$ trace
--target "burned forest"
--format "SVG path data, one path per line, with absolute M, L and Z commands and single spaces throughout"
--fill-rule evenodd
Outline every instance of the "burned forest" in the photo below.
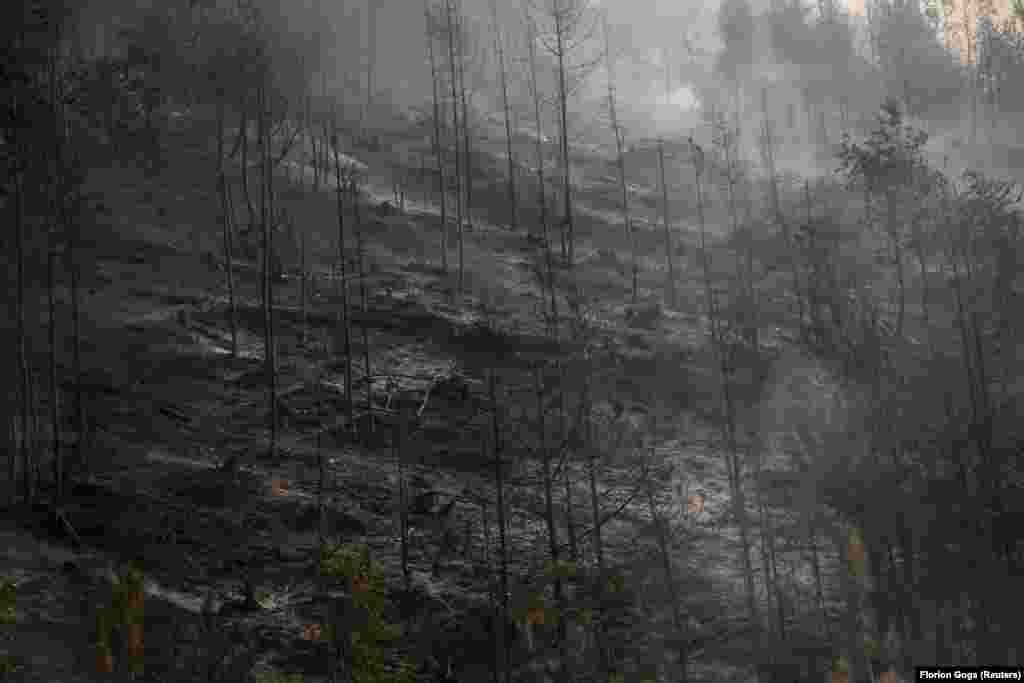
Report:
M 10 0 L 0 4 L 0 187 L 4 384 L 0 468 L 0 682 L 304 683 L 869 683 L 1021 676 L 1024 657 L 1024 469 L 1020 423 L 1024 229 L 1024 6 L 1013 0 L 373 0 Z

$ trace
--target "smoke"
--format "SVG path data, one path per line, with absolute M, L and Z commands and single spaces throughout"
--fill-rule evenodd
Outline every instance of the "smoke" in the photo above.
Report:
M 648 100 L 642 104 L 649 112 L 656 132 L 660 135 L 669 135 L 678 133 L 693 126 L 697 121 L 699 109 L 699 102 L 695 90 L 688 85 L 680 86 L 666 96 L 663 84 L 654 83 Z

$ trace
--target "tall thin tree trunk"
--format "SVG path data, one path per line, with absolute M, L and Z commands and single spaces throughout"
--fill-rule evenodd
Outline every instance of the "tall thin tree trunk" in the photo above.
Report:
M 631 221 L 625 165 L 625 146 L 621 127 L 618 121 L 614 74 L 611 58 L 610 39 L 607 24 L 607 16 L 605 12 L 602 16 L 602 26 L 604 35 L 606 68 L 608 79 L 608 98 L 610 121 L 616 145 L 616 164 L 618 175 L 620 194 L 620 210 L 622 217 L 625 242 L 630 245 L 631 257 L 632 303 L 636 303 L 638 299 L 638 248 L 635 231 Z
M 702 181 L 704 169 L 704 152 L 690 137 L 689 141 L 694 152 L 693 161 L 695 173 L 695 195 L 698 212 L 699 240 L 699 246 L 701 258 L 701 267 L 703 278 L 703 287 L 705 291 L 707 315 L 713 333 L 718 334 L 715 327 L 717 318 L 715 298 L 711 280 L 710 269 L 711 268 L 704 208 Z
M 372 407 L 372 369 L 370 361 L 370 348 L 367 325 L 368 305 L 368 297 L 366 283 L 366 272 L 364 242 L 362 234 L 361 215 L 359 205 L 359 188 L 357 180 L 353 178 L 351 185 L 354 220 L 353 225 L 357 246 L 357 250 L 361 321 L 360 328 L 363 345 L 363 364 L 366 393 L 365 407 L 366 407 L 367 434 L 374 432 L 374 417 Z
M 915 655 L 924 656 L 924 629 L 922 616 L 914 604 L 906 604 L 903 611 L 905 618 L 900 620 L 900 631 L 905 634 L 904 643 L 910 643 L 903 647 L 902 662 L 904 670 L 910 670 Z M 902 568 L 904 593 L 907 597 L 907 603 L 914 603 L 913 598 L 917 584 L 917 574 L 916 567 L 918 543 L 911 534 L 905 531 L 901 534 Z
M 566 57 L 566 28 L 564 24 L 565 19 L 559 6 L 554 13 L 555 19 L 555 32 L 558 81 L 558 99 L 561 133 L 561 151 L 562 155 L 564 228 L 567 246 L 566 255 L 567 265 L 571 273 L 575 263 L 574 218 L 572 208 L 572 201 L 570 163 L 568 132 L 568 93 Z
M 753 564 L 751 556 L 750 523 L 746 513 L 746 501 L 743 483 L 742 461 L 736 440 L 735 407 L 732 396 L 732 379 L 729 370 L 723 367 L 723 404 L 725 416 L 724 432 L 728 452 L 727 456 L 730 475 L 731 493 L 733 512 L 739 526 L 741 559 L 744 576 L 748 616 L 754 629 L 755 642 L 760 646 L 762 626 L 757 601 Z
M 304 347 L 309 343 L 309 327 L 308 312 L 312 275 L 309 268 L 308 259 L 308 238 L 305 229 L 298 228 L 296 237 L 299 254 L 300 285 L 299 290 L 299 301 L 301 325 L 300 336 L 300 345 Z M 310 140 L 315 140 L 315 131 L 313 127 L 310 111 L 311 104 L 308 92 L 305 101 L 305 114 L 304 123 L 305 131 Z M 305 190 L 306 177 L 305 168 L 299 177 L 299 188 Z M 315 193 L 317 189 L 315 182 L 312 178 L 310 190 Z M 294 223 L 292 223 L 293 231 L 296 230 Z
M 29 412 L 28 432 L 31 469 L 29 480 L 30 484 L 30 499 L 34 504 L 39 487 L 39 464 L 43 449 L 40 448 L 42 437 L 40 426 L 40 398 L 41 392 L 38 379 L 32 371 L 30 365 L 29 392 L 28 396 Z
M 560 461 L 560 466 L 564 491 L 565 516 L 569 558 L 573 563 L 577 562 L 579 558 L 575 522 L 574 507 L 574 499 L 572 495 L 572 483 L 571 479 L 573 448 L 569 446 Z M 567 409 L 567 393 L 565 389 L 567 385 L 567 370 L 566 365 L 559 363 L 560 384 L 559 399 L 559 408 L 560 438 L 563 443 L 569 443 L 570 424 Z
M 508 74 L 506 69 L 504 43 L 498 19 L 497 6 L 497 0 L 491 0 L 490 4 L 497 56 L 499 61 L 500 77 L 504 118 L 507 165 L 507 187 L 510 215 L 510 229 L 514 230 L 518 229 L 519 221 L 516 185 L 516 165 L 512 145 L 512 123 L 511 110 L 508 91 Z
M 452 115 L 455 171 L 454 176 L 456 187 L 456 206 L 458 265 L 457 284 L 457 292 L 461 298 L 463 292 L 464 280 L 464 236 L 463 232 L 464 224 L 464 197 L 462 185 L 461 154 L 459 119 L 458 69 L 456 53 L 456 24 L 454 16 L 453 0 L 445 0 L 449 59 L 450 85 L 452 104 Z
M 56 229 L 54 225 L 51 229 L 47 260 L 48 300 L 48 362 L 49 417 L 52 436 L 51 451 L 53 460 L 52 469 L 54 483 L 53 500 L 54 504 L 59 504 L 61 497 L 62 482 L 61 427 L 59 413 L 60 398 L 58 376 L 58 363 L 56 297 L 57 283 L 56 270 L 57 260 Z
M 688 679 L 689 644 L 686 629 L 687 624 L 682 613 L 682 606 L 678 592 L 669 541 L 668 523 L 655 501 L 653 483 L 648 472 L 645 472 L 644 485 L 650 514 L 655 526 L 655 532 L 658 549 L 671 605 L 675 652 L 677 658 L 676 669 L 679 683 L 686 683 Z M 652 461 L 654 460 L 653 445 L 651 451 Z
M 895 201 L 890 190 L 886 192 L 887 212 L 886 220 L 894 264 L 897 286 L 897 316 L 895 333 L 897 338 L 902 338 L 904 327 L 906 304 L 906 292 L 902 227 L 896 219 L 895 214 Z
M 769 194 L 773 216 L 787 246 L 790 242 L 788 227 L 782 215 L 777 174 L 774 155 L 774 144 L 773 131 L 768 109 L 767 94 L 767 88 L 762 88 L 762 113 L 764 118 L 762 138 L 762 154 L 769 182 Z
M 314 192 L 318 191 L 320 187 L 319 176 L 317 138 L 316 131 L 312 109 L 312 85 L 310 84 L 304 98 L 304 126 L 309 150 L 308 155 L 303 163 L 308 164 L 312 173 L 312 188 Z M 304 178 L 306 170 L 304 168 L 301 177 Z
M 809 519 L 807 533 L 810 555 L 810 559 L 814 580 L 814 591 L 815 607 L 819 617 L 821 632 L 826 635 L 830 635 L 831 627 L 827 614 L 824 592 L 824 580 L 818 543 L 818 529 L 814 521 Z
M 483 545 L 481 553 L 481 560 L 487 580 L 488 605 L 492 611 L 492 620 L 488 629 L 491 647 L 490 670 L 492 683 L 499 683 L 501 679 L 503 651 L 499 630 L 503 630 L 503 626 L 499 626 L 501 612 L 498 591 L 495 585 L 495 574 L 493 558 L 490 522 L 487 501 L 482 495 L 479 504 L 481 516 L 481 524 L 483 540 Z M 490 437 L 485 433 L 481 441 L 483 449 L 482 455 L 485 461 L 493 455 L 493 448 L 490 444 Z M 472 556 L 469 549 L 470 539 L 467 524 L 466 553 L 467 557 Z
M 574 510 L 574 498 L 572 494 L 572 482 L 570 476 L 570 470 L 569 463 L 567 460 L 563 465 L 563 481 L 565 500 L 565 511 L 568 547 L 569 559 L 574 562 L 578 561 L 579 557 Z
M 497 382 L 495 371 L 491 369 L 488 373 L 488 391 L 491 404 L 491 425 L 493 449 L 499 547 L 500 556 L 498 564 L 500 597 L 498 601 L 500 608 L 497 631 L 498 639 L 503 655 L 501 662 L 504 682 L 509 683 L 511 679 L 511 662 L 510 641 L 505 632 L 509 611 L 508 558 L 506 509 L 505 496 L 505 478 L 502 458 L 503 452 L 498 411 Z
M 719 141 L 725 164 L 726 182 L 731 231 L 730 236 L 734 245 L 738 245 L 738 235 L 740 230 L 736 196 L 736 171 L 733 157 L 735 138 L 724 117 L 720 124 L 721 137 Z M 737 276 L 740 280 L 739 286 L 742 292 L 746 292 L 746 279 L 739 253 L 737 249 Z
M 269 432 L 268 456 L 272 459 L 277 456 L 278 424 L 277 384 L 273 314 L 273 275 L 272 271 L 273 255 L 273 241 L 272 236 L 275 221 L 273 195 L 274 191 L 271 142 L 269 136 L 267 91 L 265 83 L 261 83 L 257 92 L 258 107 L 259 149 L 261 157 L 261 203 L 262 251 L 262 293 L 264 336 L 264 365 L 267 384 Z
M 434 39 L 430 9 L 429 0 L 424 0 L 424 13 L 426 24 L 426 36 L 432 84 L 433 134 L 432 145 L 437 167 L 437 175 L 440 210 L 441 265 L 443 273 L 447 275 L 449 267 L 448 260 L 448 226 L 446 194 L 447 190 L 444 161 L 441 142 L 441 129 L 442 123 L 440 107 L 439 82 L 439 77 L 434 46 Z
M 465 206 L 465 214 L 466 228 L 472 232 L 473 226 L 472 219 L 473 179 L 473 171 L 471 137 L 471 129 L 469 113 L 467 88 L 465 82 L 465 64 L 468 53 L 468 47 L 465 43 L 466 32 L 464 26 L 465 16 L 463 12 L 460 0 L 453 0 L 456 4 L 456 15 L 458 28 L 459 48 L 459 66 L 458 70 L 459 88 L 462 113 L 463 135 Z M 460 242 L 460 253 L 464 246 Z
M 31 503 L 32 493 L 31 464 L 30 423 L 31 402 L 30 395 L 30 370 L 28 356 L 26 318 L 26 276 L 25 249 L 24 182 L 22 172 L 18 169 L 14 174 L 15 240 L 16 255 L 17 347 L 17 361 L 19 376 L 20 422 L 20 434 L 19 449 L 22 468 L 22 495 L 26 504 Z M 23 154 L 27 151 L 19 144 L 20 150 Z
M 400 553 L 404 590 L 408 593 L 412 588 L 412 580 L 409 563 L 409 542 L 408 508 L 409 504 L 405 470 L 404 450 L 404 439 L 406 428 L 404 415 L 401 415 L 394 428 L 393 451 L 397 469 L 398 481 Z
M 543 131 L 540 104 L 540 96 L 537 78 L 535 36 L 532 23 L 527 22 L 527 37 L 530 71 L 530 88 L 534 109 L 536 136 L 535 140 L 540 220 L 542 231 L 546 273 L 551 319 L 551 328 L 553 336 L 557 336 L 559 327 L 552 252 L 550 240 L 546 193 L 546 183 L 544 170 Z
M 364 127 L 366 122 L 372 115 L 372 109 L 374 94 L 374 73 L 377 54 L 377 21 L 376 12 L 378 0 L 366 0 L 367 24 L 367 37 L 369 42 L 366 69 L 366 98 L 363 119 Z
M 228 295 L 228 321 L 231 340 L 231 358 L 237 358 L 238 352 L 237 305 L 235 291 L 233 265 L 233 210 L 227 178 L 224 160 L 225 109 L 223 99 L 219 97 L 217 105 L 217 122 L 218 188 L 221 202 L 222 218 L 222 236 L 225 272 Z
M 53 505 L 58 505 L 62 499 L 63 475 L 60 412 L 60 393 L 58 377 L 58 362 L 56 297 L 57 293 L 58 226 L 67 228 L 64 189 L 62 181 L 62 171 L 64 132 L 64 112 L 58 103 L 64 97 L 59 86 L 57 69 L 58 55 L 56 46 L 49 58 L 50 100 L 55 118 L 54 145 L 51 163 L 51 226 L 49 234 L 47 258 L 48 308 L 48 339 L 49 361 L 48 373 L 50 398 L 49 413 L 51 431 L 52 471 L 54 487 L 53 494 Z M 58 23 L 56 41 L 60 43 L 60 27 Z
M 607 572 L 603 536 L 603 526 L 600 513 L 600 502 L 598 490 L 598 481 L 600 477 L 601 463 L 598 448 L 593 435 L 592 412 L 590 393 L 590 378 L 588 377 L 584 399 L 586 404 L 585 413 L 586 417 L 585 442 L 587 451 L 588 477 L 592 526 L 593 552 L 598 574 L 592 588 L 597 606 L 598 617 L 594 624 L 594 635 L 598 658 L 598 667 L 603 680 L 607 680 L 613 673 L 607 650 L 607 621 L 604 615 L 604 591 L 607 578 Z
M 547 440 L 546 408 L 544 404 L 545 393 L 542 368 L 538 367 L 535 371 L 535 387 L 538 415 L 538 431 L 541 441 L 544 506 L 544 515 L 547 532 L 549 556 L 553 563 L 557 563 L 560 557 L 560 553 L 554 503 L 554 485 L 552 467 L 552 456 Z M 561 655 L 561 667 L 562 683 L 568 683 L 572 680 L 568 657 L 567 626 L 565 615 L 567 602 L 564 580 L 556 578 L 554 584 L 556 602 L 559 609 L 558 626 L 558 642 Z
M 674 246 L 672 240 L 668 209 L 669 205 L 667 184 L 665 168 L 664 147 L 663 141 L 659 139 L 658 144 L 659 171 L 662 193 L 662 209 L 667 266 L 667 279 L 666 288 L 669 305 L 673 309 L 677 306 L 676 289 L 676 280 L 674 256 Z M 634 284 L 634 293 L 637 288 Z
M 766 533 L 769 567 L 769 572 L 774 588 L 777 625 L 780 637 L 784 640 L 788 637 L 784 599 L 781 590 L 781 581 L 778 566 L 778 551 L 776 545 L 775 529 L 768 508 L 764 505 L 764 519 L 768 527 Z
M 309 338 L 309 325 L 308 306 L 310 294 L 309 289 L 311 276 L 309 272 L 308 261 L 308 239 L 304 230 L 300 229 L 298 236 L 299 241 L 300 275 L 300 286 L 299 297 L 301 325 L 300 342 L 304 347 L 308 342 Z
M 10 482 L 9 499 L 12 505 L 16 503 L 17 499 L 17 481 L 18 451 L 20 444 L 19 430 L 17 424 L 17 419 L 13 414 L 14 410 L 5 421 L 5 427 L 7 431 L 7 436 L 12 447 L 8 451 L 8 481 Z
M 241 104 L 242 111 L 240 124 L 241 130 L 240 136 L 241 142 L 241 182 L 244 201 L 246 205 L 249 218 L 248 232 L 252 231 L 258 223 L 256 212 L 249 183 L 249 162 L 248 157 L 249 139 L 249 115 L 244 98 Z
M 786 637 L 786 629 L 784 605 L 781 593 L 781 585 L 778 575 L 776 559 L 775 534 L 770 511 L 762 493 L 761 481 L 763 457 L 758 457 L 757 462 L 757 469 L 755 475 L 757 486 L 755 490 L 755 504 L 759 513 L 761 529 L 761 542 L 762 568 L 766 589 L 765 593 L 768 611 L 774 606 L 776 611 L 776 627 L 779 638 L 784 641 Z
M 341 302 L 338 323 L 342 329 L 343 345 L 345 393 L 347 424 L 347 429 L 351 432 L 354 426 L 354 408 L 352 366 L 351 321 L 349 302 L 349 291 L 346 258 L 346 247 L 344 217 L 343 185 L 336 117 L 332 116 L 333 129 L 330 135 L 330 144 L 334 156 L 336 203 L 338 219 L 338 285 Z
M 68 237 L 67 266 L 70 278 L 72 353 L 72 369 L 74 380 L 74 420 L 76 436 L 73 453 L 75 466 L 88 473 L 88 464 L 85 460 L 85 447 L 86 429 L 85 408 L 82 382 L 83 378 L 81 332 L 81 320 L 80 275 L 78 255 L 78 243 L 79 229 L 76 225 Z

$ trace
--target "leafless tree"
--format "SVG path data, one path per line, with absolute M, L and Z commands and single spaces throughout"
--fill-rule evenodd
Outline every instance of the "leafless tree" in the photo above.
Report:
M 497 0 L 491 0 L 490 4 L 492 25 L 492 30 L 494 34 L 495 48 L 498 57 L 499 69 L 499 79 L 501 90 L 505 132 L 507 167 L 507 187 L 510 217 L 510 229 L 517 229 L 519 224 L 517 195 L 516 190 L 516 162 L 512 150 L 513 125 L 509 98 L 508 75 L 505 58 L 504 38 L 498 18 Z
M 441 141 L 443 123 L 441 113 L 439 86 L 440 76 L 435 52 L 436 20 L 431 11 L 430 0 L 424 0 L 425 31 L 431 76 L 432 94 L 432 148 L 435 159 L 438 184 L 438 197 L 440 208 L 440 243 L 442 272 L 447 275 L 449 267 L 448 260 L 448 249 L 447 186 L 444 159 Z
M 460 124 L 460 95 L 458 85 L 459 61 L 463 56 L 459 51 L 459 42 L 457 34 L 457 23 L 455 0 L 445 0 L 446 35 L 448 48 L 450 93 L 451 97 L 452 129 L 454 148 L 454 174 L 456 197 L 457 242 L 458 260 L 457 291 L 461 297 L 464 283 L 464 222 L 465 200 L 461 163 Z
M 618 119 L 613 59 L 607 21 L 607 13 L 603 12 L 602 20 L 605 48 L 605 65 L 607 73 L 608 102 L 610 122 L 616 145 L 616 165 L 619 177 L 620 207 L 623 222 L 624 240 L 630 247 L 631 257 L 632 299 L 635 304 L 638 298 L 638 250 L 636 236 L 630 215 L 628 189 L 625 166 L 625 147 L 623 129 Z
M 538 83 L 536 45 L 537 41 L 533 22 L 527 17 L 526 26 L 530 81 L 530 95 L 533 103 L 534 123 L 536 129 L 535 146 L 538 200 L 543 243 L 546 286 L 550 310 L 550 328 L 555 336 L 559 328 L 557 298 L 556 294 L 554 268 L 550 236 L 547 203 L 547 191 L 545 173 L 544 137 L 541 112 L 541 97 Z
M 575 63 L 575 55 L 581 45 L 591 37 L 596 26 L 590 0 L 526 0 L 529 6 L 532 19 L 542 25 L 537 32 L 540 43 L 556 62 L 558 119 L 559 117 L 563 210 L 562 223 L 565 242 L 565 260 L 571 272 L 575 262 L 575 242 L 572 183 L 571 179 L 570 138 L 568 115 L 569 101 L 573 85 L 570 81 L 571 72 L 577 76 L 589 69 L 591 64 Z

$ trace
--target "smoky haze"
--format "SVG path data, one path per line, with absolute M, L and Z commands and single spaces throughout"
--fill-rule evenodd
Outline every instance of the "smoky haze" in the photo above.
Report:
M 612 138 L 607 125 L 608 76 L 600 18 L 606 15 L 618 115 L 628 139 L 693 134 L 708 138 L 711 131 L 700 132 L 710 110 L 733 110 L 742 128 L 740 143 L 743 156 L 755 162 L 766 107 L 784 153 L 778 162 L 794 171 L 816 173 L 829 169 L 832 147 L 854 123 L 871 121 L 887 94 L 901 100 L 912 118 L 932 122 L 933 150 L 944 140 L 964 136 L 957 123 L 965 106 L 959 67 L 940 43 L 938 24 L 913 4 L 880 4 L 875 16 L 882 17 L 872 39 L 865 18 L 849 15 L 844 2 L 801 3 L 797 0 L 726 0 L 720 4 L 666 0 L 590 0 L 580 43 L 571 56 L 572 105 L 575 135 L 607 144 Z M 425 107 L 431 97 L 422 2 L 387 0 L 374 3 L 373 16 L 364 0 L 276 4 L 262 0 L 298 49 L 317 52 L 335 98 L 348 105 L 364 100 L 370 54 L 375 106 L 399 110 Z M 468 75 L 473 107 L 493 119 L 501 111 L 489 0 L 462 0 L 461 8 L 473 37 L 474 71 Z M 524 16 L 541 17 L 551 0 L 497 3 L 498 23 L 507 48 L 512 108 L 525 118 L 529 112 Z M 540 47 L 541 89 L 553 97 L 553 55 Z M 369 38 L 370 26 L 376 25 L 376 44 Z M 943 142 L 941 155 L 949 153 L 951 143 Z
M 738 142 L 742 157 L 758 166 L 765 120 L 770 121 L 779 169 L 813 175 L 834 170 L 834 150 L 844 132 L 868 131 L 886 97 L 899 101 L 910 120 L 929 132 L 928 153 L 937 164 L 973 164 L 1016 174 L 1006 148 L 1017 144 L 1013 113 L 1024 109 L 1024 94 L 1007 85 L 1007 71 L 988 76 L 993 84 L 988 103 L 971 100 L 963 66 L 942 44 L 940 21 L 915 3 L 874 1 L 870 27 L 866 16 L 851 16 L 844 1 L 826 0 L 812 4 L 795 0 L 724 0 L 720 3 L 665 0 L 557 0 L 587 8 L 569 58 L 571 139 L 610 146 L 613 139 L 608 120 L 609 65 L 614 86 L 617 112 L 627 143 L 658 137 L 694 136 L 710 142 L 710 120 L 727 112 L 741 131 Z M 270 20 L 284 53 L 298 55 L 311 83 L 326 87 L 328 99 L 349 119 L 361 118 L 368 103 L 376 113 L 426 111 L 431 99 L 431 81 L 425 34 L 424 5 L 420 0 L 346 0 L 342 2 L 253 0 Z M 533 17 L 542 35 L 537 44 L 545 131 L 557 133 L 555 59 L 543 45 L 544 13 L 556 0 L 497 1 L 498 25 L 506 47 L 511 108 L 521 128 L 533 119 L 528 82 L 525 17 Z M 502 108 L 489 0 L 459 0 L 465 22 L 470 58 L 466 77 L 471 106 L 480 121 L 500 122 Z M 112 2 L 88 21 L 99 29 L 144 8 L 145 4 Z M 994 73 L 1020 60 L 1011 47 L 985 62 Z M 601 18 L 607 19 L 611 59 L 605 60 Z M 443 69 L 448 55 L 438 53 L 439 66 Z M 446 3 L 430 2 L 437 13 Z
M 1013 599 L 1024 587 L 1024 318 L 1024 214 L 1021 210 L 1019 127 L 1024 101 L 1024 5 L 1014 23 L 980 29 L 966 63 L 945 44 L 938 0 L 680 0 L 18 0 L 0 3 L 0 166 L 7 354 L 1 537 L 25 540 L 16 579 L 0 567 L 0 622 L 8 621 L 0 668 L 58 683 L 85 661 L 102 674 L 144 668 L 166 680 L 194 680 L 202 670 L 223 680 L 483 681 L 701 683 L 712 681 L 887 683 L 907 680 L 922 658 L 936 664 L 1020 665 L 1023 651 Z M 159 609 L 143 630 L 142 597 L 174 593 L 181 614 Z M 117 578 L 111 565 L 133 557 L 161 581 L 152 585 L 137 566 Z
M 607 12 L 615 64 L 618 105 L 623 123 L 640 136 L 687 130 L 695 124 L 697 67 L 686 64 L 694 58 L 687 54 L 685 36 L 697 50 L 715 49 L 714 9 L 698 2 L 604 0 L 592 3 L 587 22 L 591 34 L 573 58 L 579 65 L 580 82 L 575 84 L 576 116 L 595 115 L 606 106 L 607 78 L 603 64 L 598 64 L 604 45 L 596 25 L 600 12 Z M 374 99 L 380 106 L 398 109 L 422 108 L 430 99 L 430 76 L 424 32 L 423 3 L 413 0 L 383 0 L 374 3 L 373 18 L 364 0 L 349 0 L 339 3 L 277 3 L 260 0 L 266 12 L 282 30 L 282 38 L 298 50 L 315 52 L 339 100 L 364 100 L 367 62 L 374 52 Z M 517 2 L 498 2 L 500 30 L 508 46 L 511 96 L 524 111 L 529 109 L 525 68 L 524 15 L 539 13 L 544 1 L 534 0 L 533 5 Z M 489 0 L 462 0 L 462 10 L 477 31 L 482 65 L 490 68 L 492 72 L 475 74 L 475 105 L 494 114 L 498 104 Z M 377 42 L 374 48 L 368 34 L 371 23 L 377 23 Z M 537 57 L 551 68 L 551 57 L 541 48 Z M 671 88 L 666 95 L 666 68 Z

